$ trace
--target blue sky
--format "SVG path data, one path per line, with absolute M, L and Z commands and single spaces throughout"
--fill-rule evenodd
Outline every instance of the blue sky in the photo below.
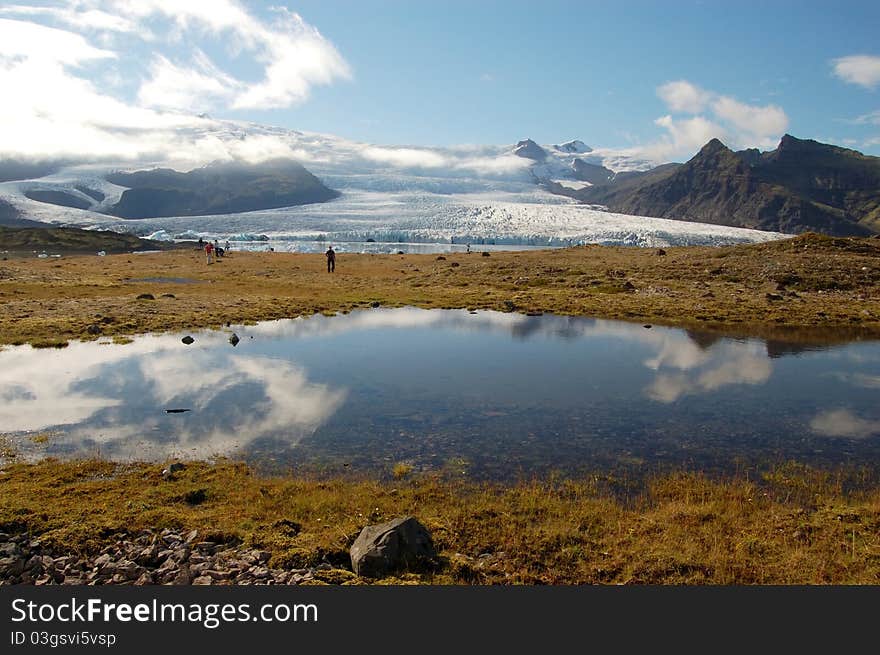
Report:
M 170 131 L 196 113 L 332 134 L 369 143 L 421 145 L 511 143 L 527 136 L 546 144 L 577 138 L 594 147 L 630 149 L 657 160 L 686 159 L 714 135 L 734 146 L 771 148 L 783 133 L 835 143 L 880 156 L 880 2 L 691 2 L 483 1 L 317 0 L 260 2 L 144 0 L 21 1 L 0 3 L 0 83 L 14 101 L 0 110 L 0 148 L 50 152 L 60 139 L 69 141 L 64 152 L 89 144 L 100 155 L 125 151 L 122 133 L 136 126 Z

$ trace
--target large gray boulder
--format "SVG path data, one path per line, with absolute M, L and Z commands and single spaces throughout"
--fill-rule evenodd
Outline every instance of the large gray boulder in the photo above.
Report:
M 405 516 L 381 524 L 365 526 L 350 550 L 353 571 L 358 575 L 369 577 L 380 577 L 385 574 L 400 569 L 416 570 L 434 562 L 437 556 L 430 534 L 424 526 L 412 516 Z

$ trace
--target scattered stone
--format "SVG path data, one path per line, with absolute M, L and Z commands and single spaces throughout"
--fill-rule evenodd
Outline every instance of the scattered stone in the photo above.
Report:
M 137 296 L 138 301 L 139 300 L 155 300 L 155 298 L 152 294 L 148 293 L 144 293 Z
M 783 300 L 783 296 L 779 294 L 775 293 L 766 293 L 765 296 L 768 301 L 776 301 Z
M 160 296 L 163 298 L 175 299 L 176 297 L 174 294 L 170 293 L 165 293 Z
M 460 265 L 460 263 L 456 262 L 452 262 L 451 265 L 451 267 L 459 267 Z
M 430 535 L 424 526 L 412 516 L 405 516 L 381 524 L 365 526 L 350 549 L 352 568 L 357 575 L 371 577 L 380 577 L 385 574 L 402 568 L 414 570 L 433 564 L 436 560 L 437 554 Z
M 445 261 L 446 259 L 446 257 L 442 255 L 440 255 L 436 257 L 436 261 Z
M 93 335 L 97 335 L 101 334 L 102 330 L 100 326 L 96 324 L 91 324 L 93 325 L 89 325 L 87 329 L 87 333 Z
M 236 333 L 233 333 L 229 338 L 229 342 L 234 348 L 240 341 L 240 339 Z
M 659 248 L 656 252 L 657 255 L 660 256 L 664 256 L 667 254 L 665 250 L 661 248 Z
M 380 302 L 376 301 L 374 301 L 370 303 L 370 305 L 371 307 L 376 308 L 380 307 Z
M 489 257 L 490 255 L 490 253 L 486 251 L 483 251 L 481 254 L 482 257 Z
M 193 337 L 189 335 L 187 335 L 181 339 L 182 343 L 189 345 L 193 343 L 195 341 Z

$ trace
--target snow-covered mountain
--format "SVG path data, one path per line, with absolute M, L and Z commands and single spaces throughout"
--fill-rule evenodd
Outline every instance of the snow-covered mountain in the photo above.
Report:
M 508 145 L 436 147 L 372 145 L 328 135 L 253 124 L 205 118 L 179 131 L 180 153 L 160 159 L 66 164 L 41 177 L 0 182 L 0 197 L 15 206 L 23 217 L 51 223 L 104 228 L 168 238 L 197 236 L 239 239 L 288 250 L 319 248 L 326 241 L 386 244 L 393 250 L 403 243 L 445 245 L 470 243 L 512 246 L 546 246 L 597 242 L 639 245 L 706 244 L 761 241 L 780 237 L 771 233 L 608 213 L 544 191 L 541 185 L 553 181 L 576 188 L 590 184 L 591 176 L 650 168 L 655 163 L 630 158 L 626 153 L 593 149 L 577 139 L 557 145 L 540 145 L 528 139 Z M 330 202 L 278 209 L 209 216 L 125 220 L 104 214 L 118 202 L 125 188 L 108 182 L 105 176 L 115 171 L 141 170 L 163 166 L 186 171 L 211 162 L 237 160 L 254 162 L 277 158 L 293 158 L 342 196 Z

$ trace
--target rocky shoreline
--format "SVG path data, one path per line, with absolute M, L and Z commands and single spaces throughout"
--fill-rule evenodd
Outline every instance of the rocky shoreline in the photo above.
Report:
M 196 529 L 186 533 L 166 529 L 159 531 L 145 530 L 133 536 L 121 533 L 113 536 L 113 542 L 94 555 L 60 554 L 26 534 L 12 535 L 0 533 L 0 585 L 22 584 L 45 585 L 203 585 L 222 584 L 245 585 L 298 585 L 330 577 L 356 578 L 349 570 L 335 568 L 328 562 L 311 568 L 286 569 L 271 568 L 268 564 L 271 555 L 268 551 L 200 540 Z M 328 571 L 339 572 L 332 576 L 327 575 Z

